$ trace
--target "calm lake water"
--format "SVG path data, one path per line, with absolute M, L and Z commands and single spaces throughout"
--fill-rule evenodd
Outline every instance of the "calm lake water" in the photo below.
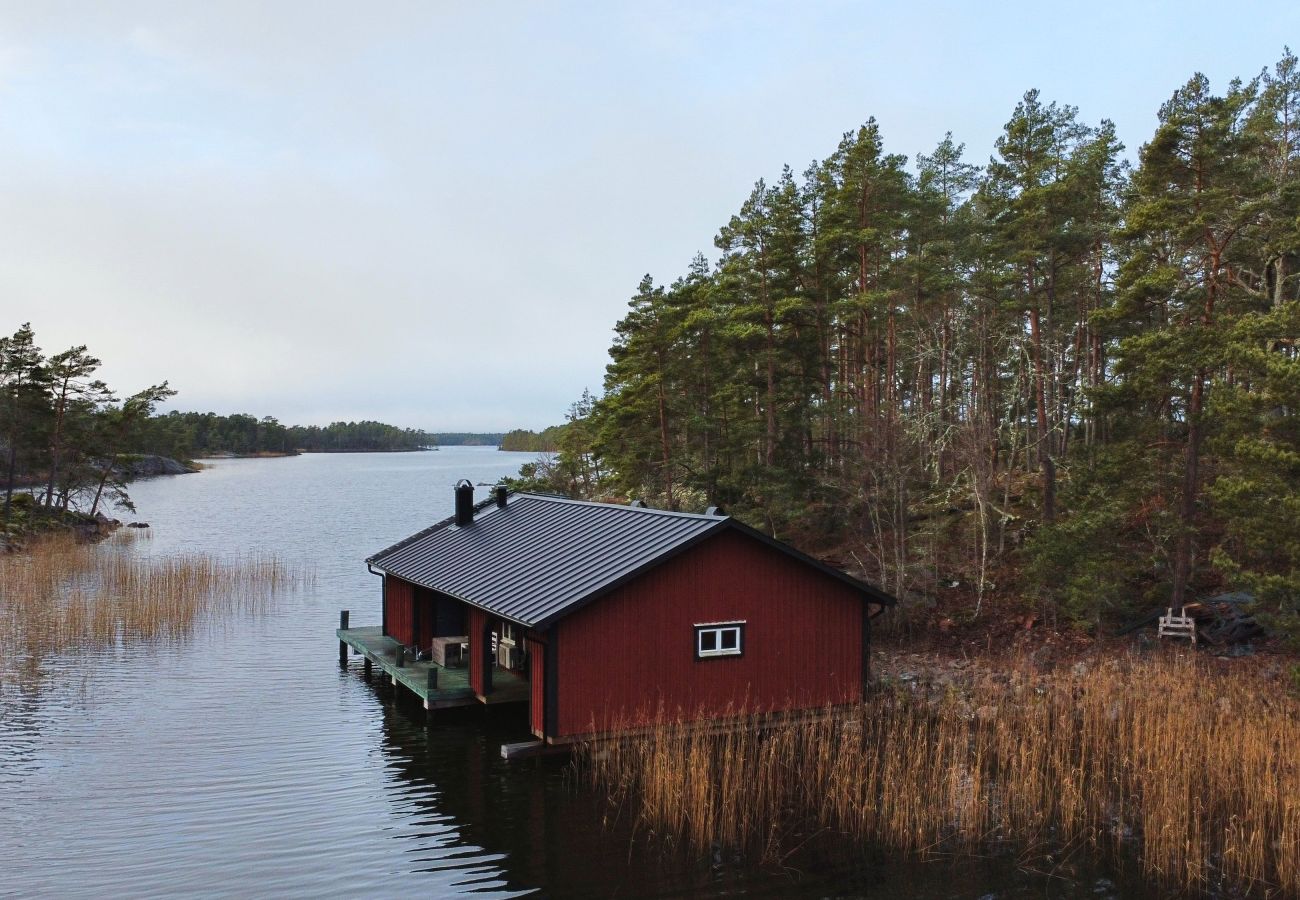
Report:
M 460 894 L 616 897 L 747 895 L 957 898 L 1134 895 L 1093 874 L 1051 879 L 1018 870 L 1014 861 L 904 863 L 889 856 L 811 842 L 779 867 L 758 868 L 721 852 L 702 859 L 666 849 L 573 781 L 562 760 L 503 763 L 499 744 L 529 738 L 522 712 L 469 710 L 426 726 L 423 710 L 387 687 L 337 669 L 337 611 L 348 607 L 356 626 L 380 621 L 379 580 L 366 572 L 364 557 L 452 512 L 452 486 L 459 477 L 491 484 L 533 457 L 486 448 L 446 448 L 429 453 L 310 455 L 291 458 L 217 461 L 200 474 L 138 482 L 131 489 L 140 521 L 151 522 L 152 540 L 137 542 L 135 552 L 160 554 L 183 548 L 230 555 L 260 549 L 315 568 L 314 587 L 280 599 L 266 615 L 212 620 L 181 644 L 135 646 L 48 661 L 39 690 L 0 689 L 0 894 L 27 896 L 398 896 L 404 891 L 430 898 Z

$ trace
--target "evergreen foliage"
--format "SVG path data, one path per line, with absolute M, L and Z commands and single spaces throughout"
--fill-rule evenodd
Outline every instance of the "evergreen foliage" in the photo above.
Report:
M 492 433 L 434 433 L 429 436 L 437 446 L 491 446 L 496 447 L 502 444 L 505 433 L 490 432 Z
M 564 426 L 550 426 L 540 432 L 523 429 L 514 429 L 502 435 L 498 443 L 501 450 L 519 452 L 553 453 L 558 451 Z
M 185 412 L 155 413 L 156 405 L 176 394 L 165 381 L 121 399 L 94 375 L 102 364 L 82 345 L 45 357 L 29 325 L 23 324 L 12 336 L 0 338 L 0 463 L 4 489 L 0 525 L 6 533 L 24 531 L 41 522 L 61 520 L 80 513 L 92 516 L 110 506 L 132 509 L 127 487 L 132 458 L 148 454 L 187 460 L 195 456 L 221 454 L 256 455 L 300 452 L 419 450 L 435 444 L 435 435 L 372 421 L 333 423 L 327 426 L 284 426 L 272 417 Z
M 1300 171 L 1300 67 L 1289 49 L 1275 68 L 1216 93 L 1200 74 L 1176 91 L 1159 112 L 1159 127 L 1129 167 L 1112 123 L 1084 124 L 1075 109 L 1027 92 L 1014 110 L 986 166 L 974 166 L 951 136 L 913 162 L 888 152 L 875 119 L 844 135 L 832 153 L 797 176 L 787 167 L 771 185 L 762 179 L 718 233 L 714 263 L 699 256 L 669 285 L 643 277 L 615 334 L 602 397 L 574 407 L 557 456 L 531 478 L 572 495 L 638 497 L 671 509 L 718 505 L 779 537 L 856 560 L 867 575 L 905 599 L 930 600 L 955 583 L 967 591 L 971 618 L 992 598 L 1024 601 L 1092 629 L 1135 610 L 1225 588 L 1252 589 L 1277 623 L 1300 622 Z
M 310 452 L 397 451 L 417 450 L 436 445 L 436 436 L 416 429 L 405 429 L 376 421 L 336 422 L 326 426 L 285 426 L 272 416 L 259 418 L 246 414 L 220 415 L 214 413 L 180 412 L 175 411 L 154 418 L 140 428 L 140 444 L 150 452 L 182 459 L 198 456 L 223 455 L 291 454 L 299 451 Z
M 0 338 L 0 444 L 4 452 L 4 500 L 0 520 L 5 535 L 26 530 L 38 519 L 56 519 L 77 509 L 92 516 L 109 503 L 132 509 L 119 463 L 138 448 L 143 427 L 153 414 L 156 404 L 175 394 L 165 381 L 119 400 L 103 382 L 93 377 L 100 365 L 83 344 L 46 358 L 29 324 L 23 324 L 12 336 Z

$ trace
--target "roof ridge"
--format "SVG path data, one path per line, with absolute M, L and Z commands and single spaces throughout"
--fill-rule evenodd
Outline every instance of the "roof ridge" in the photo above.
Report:
M 726 515 L 714 515 L 672 510 L 666 510 L 642 506 L 587 500 L 579 500 L 554 495 L 526 492 L 521 492 L 513 496 L 534 499 L 552 503 L 609 509 L 641 514 L 648 514 L 715 521 L 721 521 L 731 518 Z

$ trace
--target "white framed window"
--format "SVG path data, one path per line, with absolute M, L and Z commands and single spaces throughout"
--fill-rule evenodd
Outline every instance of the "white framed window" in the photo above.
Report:
M 697 659 L 730 656 L 742 656 L 744 651 L 744 634 L 746 622 L 742 621 L 696 624 L 694 628 L 695 638 L 695 655 Z

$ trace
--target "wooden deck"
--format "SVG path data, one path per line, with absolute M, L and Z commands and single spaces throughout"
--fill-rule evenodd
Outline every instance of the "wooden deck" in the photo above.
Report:
M 380 626 L 359 628 L 336 629 L 337 638 L 382 671 L 395 685 L 400 684 L 418 696 L 428 710 L 471 706 L 480 703 L 496 704 L 529 701 L 530 685 L 525 679 L 507 669 L 494 668 L 492 672 L 493 689 L 485 698 L 478 697 L 469 686 L 467 667 L 446 667 L 427 661 L 415 661 L 408 656 L 401 669 L 396 666 L 396 651 L 400 644 L 392 638 L 384 635 Z M 429 669 L 437 669 L 437 687 L 431 691 L 428 686 Z

